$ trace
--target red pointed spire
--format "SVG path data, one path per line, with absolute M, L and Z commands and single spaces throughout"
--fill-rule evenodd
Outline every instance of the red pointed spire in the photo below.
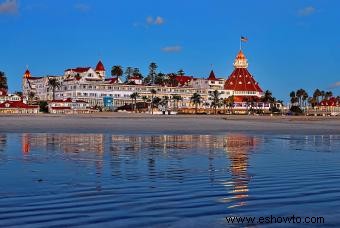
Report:
M 97 65 L 95 71 L 105 71 L 105 68 L 101 60 L 100 60 Z
M 30 78 L 31 76 L 31 74 L 29 70 L 27 69 L 24 74 L 24 78 Z
M 217 80 L 216 76 L 215 75 L 213 69 L 210 73 L 209 78 L 208 76 L 208 80 L 213 80 L 213 81 Z

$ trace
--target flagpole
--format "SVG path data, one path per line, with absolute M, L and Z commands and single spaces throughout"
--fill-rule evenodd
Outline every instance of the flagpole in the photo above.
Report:
M 240 36 L 240 52 L 242 49 L 242 40 Z

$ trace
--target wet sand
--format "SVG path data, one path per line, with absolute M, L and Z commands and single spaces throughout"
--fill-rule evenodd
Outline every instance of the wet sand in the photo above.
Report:
M 32 115 L 0 115 L 0 132 L 5 133 L 100 133 L 123 134 L 222 134 L 232 132 L 255 134 L 299 134 L 310 135 L 333 134 L 340 134 L 340 117 L 305 117 L 277 116 L 215 116 L 175 115 L 167 116 L 160 115 L 119 113 L 100 113 L 88 115 L 52 115 L 48 114 Z

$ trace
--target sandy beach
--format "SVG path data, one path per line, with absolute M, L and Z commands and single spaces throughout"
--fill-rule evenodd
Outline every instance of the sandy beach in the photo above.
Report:
M 5 133 L 100 133 L 123 134 L 222 134 L 230 132 L 250 133 L 259 134 L 304 134 L 309 135 L 332 134 L 340 134 L 340 117 L 305 117 L 277 116 L 209 116 L 177 115 L 168 116 L 143 114 L 120 113 L 100 113 L 91 115 L 42 115 L 0 115 L 0 132 Z

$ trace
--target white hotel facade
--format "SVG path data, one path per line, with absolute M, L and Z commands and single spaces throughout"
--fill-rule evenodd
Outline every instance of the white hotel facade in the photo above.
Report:
M 100 60 L 95 68 L 87 67 L 81 67 L 65 70 L 64 75 L 39 77 L 32 76 L 27 68 L 22 80 L 22 89 L 24 97 L 28 97 L 32 91 L 36 99 L 48 101 L 53 101 L 53 92 L 49 85 L 49 78 L 54 78 L 59 82 L 61 86 L 55 89 L 55 100 L 64 100 L 69 98 L 88 102 L 91 107 L 104 105 L 103 101 L 105 97 L 113 97 L 114 107 L 119 107 L 132 102 L 130 95 L 136 91 L 140 96 L 137 100 L 138 102 L 143 101 L 141 97 L 145 96 L 151 100 L 152 96 L 156 96 L 162 99 L 169 98 L 170 102 L 174 102 L 171 98 L 175 95 L 181 96 L 182 100 L 179 104 L 179 108 L 194 107 L 190 99 L 194 93 L 200 94 L 202 98 L 201 107 L 208 107 L 210 102 L 209 96 L 212 91 L 218 90 L 222 99 L 227 98 L 233 95 L 236 102 L 242 103 L 245 97 L 252 97 L 259 98 L 264 94 L 256 82 L 256 86 L 250 88 L 249 83 L 255 84 L 255 81 L 248 71 L 244 71 L 238 68 L 248 68 L 247 60 L 241 51 L 239 52 L 234 63 L 235 71 L 240 72 L 246 72 L 246 75 L 237 75 L 237 79 L 232 81 L 232 77 L 235 77 L 234 71 L 228 79 L 220 78 L 216 78 L 212 70 L 208 78 L 196 78 L 188 76 L 177 76 L 178 86 L 174 87 L 155 85 L 143 85 L 140 78 L 132 78 L 133 83 L 124 84 L 119 78 L 106 77 L 106 72 L 103 64 Z M 231 86 L 234 82 L 238 85 L 234 90 Z M 154 89 L 157 93 L 153 95 L 150 91 Z M 229 85 L 225 84 L 230 81 Z M 244 82 L 244 87 L 241 86 Z

